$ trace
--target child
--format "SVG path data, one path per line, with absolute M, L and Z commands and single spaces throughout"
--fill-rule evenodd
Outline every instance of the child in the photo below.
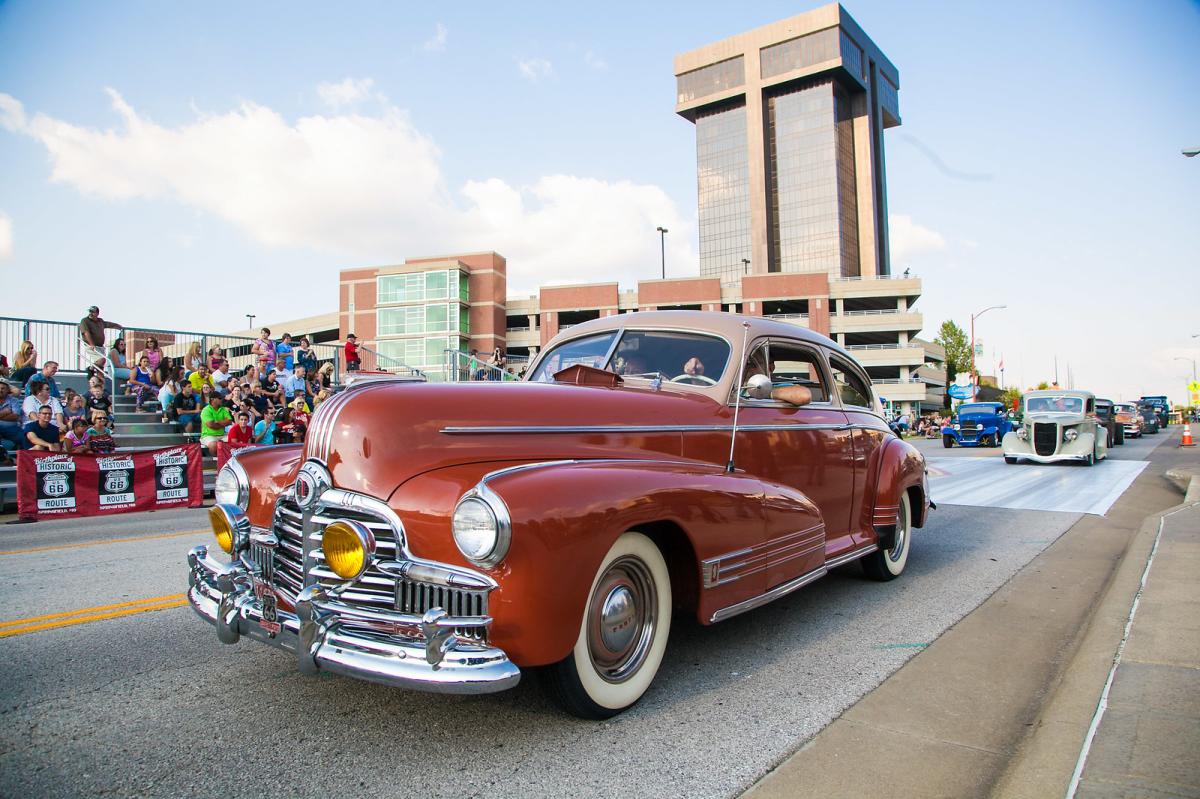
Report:
M 103 383 L 99 381 L 91 383 L 85 405 L 93 422 L 94 422 L 97 416 L 107 416 L 111 410 L 112 404 L 111 400 L 104 390 Z
M 65 451 L 74 454 L 86 454 L 92 452 L 91 439 L 87 431 L 88 425 L 81 415 L 70 420 L 70 429 L 63 441 Z M 78 394 L 75 399 L 79 399 Z
M 303 443 L 310 419 L 310 414 L 307 409 L 307 405 L 302 395 L 298 395 L 292 403 L 292 411 L 290 419 L 292 427 L 292 439 L 293 443 Z
M 228 444 L 232 446 L 244 446 L 252 443 L 253 435 L 252 429 L 249 425 L 249 416 L 247 412 L 243 410 L 238 412 L 236 418 L 236 424 L 228 428 L 227 437 Z
M 109 430 L 107 415 L 99 414 L 93 420 L 92 427 L 85 431 L 89 439 L 90 452 L 101 455 L 107 455 L 115 451 L 116 445 Z
M 86 407 L 83 396 L 71 391 L 71 396 L 67 401 L 64 410 L 64 414 L 69 428 L 76 419 L 84 421 L 86 429 L 88 418 L 91 414 Z

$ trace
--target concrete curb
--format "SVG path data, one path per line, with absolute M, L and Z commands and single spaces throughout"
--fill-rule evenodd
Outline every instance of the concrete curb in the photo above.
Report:
M 1200 503 L 1200 476 L 1191 476 L 1184 503 L 1147 516 L 1131 541 L 1117 569 L 1082 634 L 1076 651 L 1059 676 L 1029 733 L 1019 745 L 1008 766 L 998 780 L 991 794 L 999 799 L 1014 799 L 1066 794 L 1124 631 L 1131 606 L 1164 517 Z

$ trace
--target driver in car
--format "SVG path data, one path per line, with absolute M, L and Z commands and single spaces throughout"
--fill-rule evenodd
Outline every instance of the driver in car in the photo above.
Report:
M 765 358 L 763 349 L 759 349 L 752 356 L 746 367 L 744 378 L 747 384 L 751 378 L 757 375 L 764 376 L 772 380 L 772 388 L 770 394 L 770 399 L 786 402 L 797 406 L 810 404 L 812 400 L 812 393 L 809 388 L 784 381 L 775 381 L 771 378 L 775 370 L 775 364 L 773 360 L 768 364 L 764 364 Z M 745 382 L 742 389 L 743 396 L 745 396 Z

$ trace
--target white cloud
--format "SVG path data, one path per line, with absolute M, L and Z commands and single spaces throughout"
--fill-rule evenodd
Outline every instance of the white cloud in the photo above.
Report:
M 911 257 L 945 250 L 947 246 L 944 238 L 940 233 L 915 223 L 910 215 L 892 214 L 889 217 L 889 238 L 892 264 L 897 268 L 902 265 L 904 260 Z
M 0 261 L 11 257 L 13 250 L 13 231 L 11 218 L 6 215 L 3 211 L 0 211 Z
M 516 186 L 494 178 L 469 181 L 457 192 L 446 188 L 435 142 L 414 127 L 405 111 L 385 103 L 376 116 L 353 113 L 307 116 L 290 122 L 272 109 L 249 102 L 223 113 L 205 114 L 177 127 L 164 127 L 141 115 L 111 89 L 112 106 L 122 120 L 119 128 L 99 131 L 37 113 L 20 129 L 48 149 L 52 180 L 105 199 L 168 200 L 222 218 L 265 246 L 306 248 L 335 254 L 349 266 L 365 262 L 396 261 L 412 255 L 495 250 L 509 259 L 509 289 L 530 292 L 543 282 L 631 281 L 655 276 L 659 258 L 656 225 L 668 227 L 668 274 L 695 274 L 694 227 L 658 186 L 566 175 L 544 176 Z M 0 93 L 0 105 L 24 113 L 19 103 Z
M 584 56 L 584 61 L 587 66 L 597 71 L 606 71 L 608 68 L 608 63 L 602 58 L 593 52 L 591 51 L 587 51 Z
M 9 95 L 0 92 L 0 125 L 10 131 L 18 131 L 24 128 L 26 124 L 26 117 L 21 103 Z
M 374 81 L 369 78 L 356 80 L 351 78 L 347 78 L 338 83 L 323 82 L 318 85 L 316 90 L 321 100 L 331 109 L 337 110 L 343 107 L 350 107 L 370 97 Z
M 540 58 L 532 58 L 530 59 L 519 59 L 517 62 L 518 69 L 521 75 L 532 82 L 536 82 L 553 75 L 553 66 L 548 60 Z
M 425 51 L 436 52 L 444 51 L 446 46 L 448 34 L 448 29 L 440 22 L 436 24 L 434 35 L 423 43 L 422 47 Z

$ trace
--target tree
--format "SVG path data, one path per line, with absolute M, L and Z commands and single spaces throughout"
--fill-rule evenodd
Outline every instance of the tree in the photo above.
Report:
M 953 383 L 959 373 L 970 370 L 971 360 L 970 343 L 964 330 L 951 320 L 946 320 L 941 324 L 937 337 L 933 340 L 945 349 L 946 380 L 947 387 Z M 950 407 L 950 399 L 947 394 L 944 401 L 944 407 Z
M 1013 409 L 1018 408 L 1023 393 L 1017 387 L 1010 387 L 1003 392 L 1001 399 L 1006 408 Z

